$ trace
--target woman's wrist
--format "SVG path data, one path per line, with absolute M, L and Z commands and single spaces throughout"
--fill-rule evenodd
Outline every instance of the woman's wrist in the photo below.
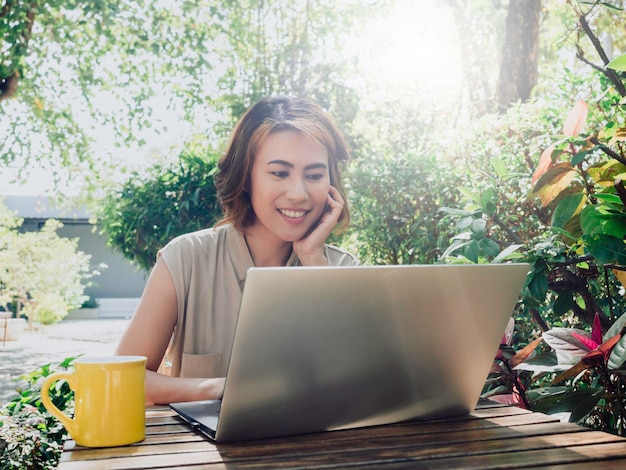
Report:
M 162 375 L 152 371 L 147 371 L 146 378 L 146 404 L 167 404 L 175 402 L 194 401 L 217 399 L 222 397 L 225 379 L 223 378 L 186 378 L 174 377 Z

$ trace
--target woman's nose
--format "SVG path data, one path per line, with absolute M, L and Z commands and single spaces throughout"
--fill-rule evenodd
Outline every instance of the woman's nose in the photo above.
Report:
M 299 179 L 295 179 L 290 181 L 286 194 L 287 198 L 292 200 L 299 201 L 308 199 L 308 193 L 305 186 L 304 181 Z

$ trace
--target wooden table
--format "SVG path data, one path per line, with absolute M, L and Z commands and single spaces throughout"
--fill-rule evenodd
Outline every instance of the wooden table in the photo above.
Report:
M 215 444 L 198 434 L 165 407 L 150 407 L 147 411 L 147 435 L 143 442 L 130 446 L 100 449 L 81 448 L 72 441 L 66 443 L 59 467 L 63 470 L 81 469 L 198 468 L 216 469 L 343 468 L 376 469 L 425 468 L 433 469 L 476 468 L 540 468 L 577 470 L 626 468 L 626 439 L 567 423 L 562 423 L 553 417 L 491 402 L 481 402 L 475 411 L 469 415 L 447 419 L 423 421 L 232 444 Z

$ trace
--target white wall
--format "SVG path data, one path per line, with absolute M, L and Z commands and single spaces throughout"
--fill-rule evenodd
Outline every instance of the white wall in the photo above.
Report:
M 79 250 L 91 255 L 91 265 L 96 266 L 100 263 L 106 263 L 109 267 L 101 271 L 100 275 L 92 278 L 93 286 L 87 288 L 85 294 L 95 298 L 136 298 L 141 296 L 147 280 L 148 273 L 134 266 L 119 253 L 112 250 L 106 243 L 106 237 L 96 232 L 92 232 L 93 226 L 86 224 L 72 224 L 66 222 L 63 228 L 58 231 L 59 236 L 70 238 L 79 238 L 78 246 Z

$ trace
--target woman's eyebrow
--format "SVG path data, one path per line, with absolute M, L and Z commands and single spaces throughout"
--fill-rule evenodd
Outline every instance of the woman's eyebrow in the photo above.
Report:
M 321 169 L 325 169 L 329 168 L 327 164 L 323 162 L 318 162 L 320 163 L 316 163 L 305 166 L 305 170 L 315 169 L 319 168 Z M 294 169 L 294 165 L 290 162 L 278 159 L 277 160 L 273 160 L 268 162 L 267 165 L 276 164 L 286 166 Z

